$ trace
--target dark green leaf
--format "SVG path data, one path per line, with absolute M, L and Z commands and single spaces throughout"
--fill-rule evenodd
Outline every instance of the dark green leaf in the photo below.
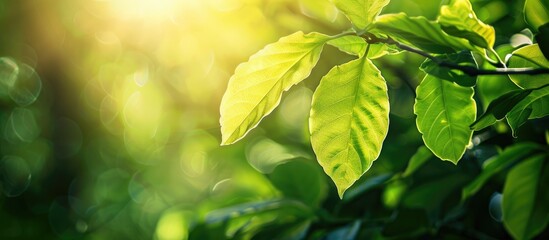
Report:
M 508 169 L 512 166 L 526 157 L 539 150 L 540 146 L 536 144 L 532 143 L 521 143 L 507 148 L 500 154 L 491 158 L 484 163 L 482 173 L 477 177 L 463 189 L 462 194 L 462 200 L 466 199 L 473 195 L 480 190 L 487 180 L 489 180 L 492 176 Z
M 545 0 L 525 0 L 524 11 L 525 18 L 527 22 L 532 28 L 535 31 L 541 26 L 549 22 L 549 3 Z
M 471 126 L 472 130 L 478 131 L 487 127 L 493 124 L 498 120 L 503 119 L 507 113 L 513 109 L 517 104 L 529 95 L 532 91 L 532 89 L 528 89 L 526 90 L 517 90 L 509 92 L 501 96 L 490 103 L 487 109 L 482 116 L 475 121 Z
M 452 69 L 447 67 L 441 66 L 437 63 L 427 58 L 422 64 L 420 68 L 425 72 L 429 74 L 448 81 L 454 82 L 462 86 L 469 87 L 473 87 L 476 83 L 476 77 L 470 76 L 457 69 Z M 470 52 L 465 51 L 460 53 L 441 55 L 437 56 L 438 59 L 443 62 L 448 62 L 458 64 L 462 66 L 466 66 L 477 67 L 474 58 Z
M 418 169 L 430 159 L 434 156 L 433 155 L 431 151 L 426 147 L 424 146 L 420 146 L 417 151 L 412 157 L 409 162 L 407 167 L 402 176 L 405 177 L 410 175 L 416 171 Z
M 506 116 L 508 123 L 511 128 L 513 132 L 513 136 L 517 137 L 516 136 L 519 127 L 523 125 L 528 119 L 532 119 L 539 118 L 549 115 L 549 95 L 549 85 L 539 88 L 534 90 L 525 98 L 516 105 Z
M 547 183 L 549 183 L 549 162 L 546 155 L 539 154 L 523 161 L 511 170 L 507 176 L 503 191 L 503 222 L 505 227 L 515 239 L 531 239 L 544 230 L 549 222 L 549 192 L 547 189 Z
M 314 165 L 305 159 L 293 159 L 293 160 L 277 166 L 272 173 L 268 175 L 273 185 L 283 193 L 287 197 L 302 201 L 304 203 L 309 206 L 318 206 L 326 195 L 326 189 L 324 188 L 323 175 L 322 171 L 318 165 Z
M 548 58 L 549 60 L 549 23 L 547 23 L 539 27 L 539 31 L 535 38 L 538 44 L 541 51 L 547 60 Z

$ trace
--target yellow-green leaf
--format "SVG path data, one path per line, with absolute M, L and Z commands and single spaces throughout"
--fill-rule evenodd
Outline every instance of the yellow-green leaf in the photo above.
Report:
M 513 52 L 508 61 L 508 66 L 511 68 L 549 68 L 549 62 L 544 56 L 538 45 L 539 44 L 534 44 L 525 46 Z M 524 74 L 524 75 L 513 74 L 509 75 L 512 81 L 518 86 L 525 89 L 528 88 L 537 88 L 549 84 L 549 74 L 529 75 Z
M 471 43 L 486 49 L 492 49 L 495 42 L 495 31 L 493 27 L 484 23 L 477 18 L 472 8 L 472 6 L 469 0 L 454 0 L 448 5 L 441 6 L 440 14 L 437 20 L 441 25 L 443 30 L 447 33 L 453 36 L 464 38 L 470 41 Z
M 388 4 L 390 0 L 331 0 L 339 10 L 344 13 L 351 22 L 355 26 L 359 29 L 366 29 L 374 20 L 376 16 L 378 16 L 382 9 L 384 7 Z
M 379 30 L 381 34 L 387 34 L 391 37 L 401 42 L 407 43 L 426 51 L 433 53 L 451 53 L 461 51 L 465 49 L 482 52 L 479 48 L 472 45 L 465 39 L 454 37 L 449 35 L 442 30 L 440 24 L 428 20 L 424 17 L 410 17 L 403 13 L 397 14 L 387 14 L 379 16 L 376 20 L 375 24 L 375 28 Z
M 539 27 L 549 22 L 549 2 L 545 0 L 526 0 L 524 7 L 524 13 L 526 22 L 532 27 L 534 31 L 537 31 Z
M 268 45 L 257 53 L 250 57 L 249 61 L 241 64 L 236 68 L 235 73 L 230 79 L 227 89 L 223 97 L 220 108 L 221 116 L 220 120 L 223 145 L 234 143 L 244 136 L 259 123 L 262 118 L 272 112 L 279 103 L 283 92 L 307 77 L 318 60 L 325 42 L 330 39 L 327 35 L 316 33 L 305 34 L 298 32 L 282 38 L 278 42 Z
M 340 198 L 344 192 L 371 167 L 373 161 L 377 159 L 379 155 L 388 130 L 389 118 L 389 103 L 386 83 L 379 71 L 368 58 L 360 58 L 339 66 L 334 67 L 321 81 L 313 96 L 310 120 L 311 143 L 320 164 L 336 184 Z
M 473 98 L 474 91 L 472 87 L 464 87 L 452 82 L 446 81 L 430 75 L 427 75 L 416 89 L 417 96 L 414 107 L 414 111 L 417 116 L 416 122 L 418 130 L 422 133 L 422 137 L 425 144 L 436 156 L 443 160 L 448 160 L 456 164 L 462 156 L 471 139 L 473 131 L 468 127 L 475 121 L 476 113 L 476 105 Z

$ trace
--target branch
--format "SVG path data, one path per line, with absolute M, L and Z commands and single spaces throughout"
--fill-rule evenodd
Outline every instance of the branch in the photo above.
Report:
M 371 33 L 365 33 L 362 37 L 370 44 L 382 43 L 386 44 L 393 45 L 403 50 L 415 53 L 431 60 L 440 66 L 443 67 L 459 70 L 466 74 L 470 76 L 489 75 L 500 75 L 521 74 L 528 75 L 549 74 L 549 68 L 507 68 L 485 69 L 479 69 L 475 67 L 469 66 L 465 66 L 461 65 L 451 62 L 444 61 L 430 54 L 419 49 L 414 48 L 410 46 L 400 43 L 389 37 L 385 38 L 380 38 Z

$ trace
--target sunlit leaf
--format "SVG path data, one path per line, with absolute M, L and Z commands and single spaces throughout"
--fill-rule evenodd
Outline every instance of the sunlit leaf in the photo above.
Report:
M 262 50 L 250 57 L 249 61 L 238 66 L 230 80 L 222 100 L 220 109 L 221 115 L 220 119 L 223 145 L 234 143 L 243 137 L 279 104 L 282 93 L 308 76 L 318 60 L 324 44 L 329 38 L 324 35 L 316 33 L 305 34 L 298 32 L 282 38 L 278 42 L 268 45 Z
M 515 239 L 531 239 L 544 230 L 549 222 L 549 191 L 547 191 L 547 184 L 549 181 L 549 163 L 546 155 L 536 155 L 522 162 L 511 170 L 507 176 L 503 191 L 503 222 L 505 227 Z
M 535 31 L 542 25 L 549 22 L 549 3 L 545 0 L 526 0 L 524 7 L 524 13 L 526 21 L 533 29 Z
M 456 164 L 464 153 L 466 148 L 470 141 L 473 132 L 468 126 L 474 122 L 476 115 L 476 104 L 472 97 L 474 93 L 473 88 L 460 86 L 454 83 L 442 80 L 433 76 L 427 75 L 423 80 L 416 90 L 417 94 L 414 111 L 417 116 L 416 122 L 418 129 L 422 134 L 425 145 L 438 157 L 444 160 L 448 160 Z
M 424 16 L 414 17 L 410 17 L 403 13 L 397 14 L 387 14 L 379 16 L 376 20 L 375 27 L 383 33 L 401 42 L 408 43 L 423 50 L 434 53 L 452 53 L 466 49 L 474 51 L 479 51 L 479 49 L 470 44 L 467 40 L 451 36 L 445 33 L 437 22 L 427 20 Z
M 475 13 L 469 0 L 454 0 L 448 5 L 441 6 L 440 14 L 437 20 L 441 25 L 443 30 L 450 35 L 467 39 L 472 43 L 483 48 L 492 49 L 495 41 L 495 31 L 493 27 L 484 23 L 477 18 Z
M 512 57 L 508 61 L 508 66 L 511 68 L 549 68 L 549 61 L 545 58 L 537 43 L 520 48 L 512 53 Z M 518 86 L 525 89 L 528 88 L 535 88 L 543 86 L 549 84 L 549 74 L 530 75 L 522 74 L 524 75 L 512 74 L 514 75 L 509 75 L 512 81 Z
M 420 67 L 424 72 L 442 79 L 454 82 L 462 86 L 470 87 L 476 85 L 476 77 L 470 76 L 459 70 L 441 66 L 435 62 L 427 58 L 424 63 Z M 467 66 L 476 67 L 476 63 L 471 53 L 466 51 L 464 51 L 459 53 L 440 55 L 436 57 L 441 61 L 450 62 L 463 66 Z
M 359 29 L 366 29 L 374 20 L 379 14 L 383 7 L 385 7 L 389 2 L 389 0 L 332 0 L 332 1 L 339 10 L 342 11 L 353 24 L 355 26 Z
M 402 176 L 406 177 L 407 176 L 411 175 L 413 173 L 429 160 L 429 159 L 433 157 L 433 155 L 431 151 L 426 147 L 424 146 L 420 146 L 417 151 L 412 157 L 409 162 L 407 167 Z
M 481 189 L 485 182 L 489 180 L 492 176 L 508 169 L 515 164 L 531 154 L 531 153 L 540 149 L 539 145 L 531 143 L 522 143 L 507 148 L 500 154 L 489 159 L 484 163 L 482 172 L 476 178 L 463 189 L 462 194 L 462 199 L 466 199 L 473 195 Z
M 500 120 L 504 118 L 508 112 L 512 110 L 517 104 L 529 95 L 532 91 L 532 89 L 525 90 L 515 90 L 507 93 L 503 95 L 491 102 L 486 110 L 483 115 L 476 120 L 471 126 L 472 130 L 478 131 L 483 129 L 494 124 L 498 120 Z
M 358 36 L 350 35 L 345 36 L 333 39 L 327 42 L 328 44 L 333 46 L 346 53 L 357 56 L 362 57 L 365 53 L 368 46 L 364 38 Z M 368 58 L 373 59 L 381 57 L 388 54 L 394 54 L 399 52 L 395 49 L 386 44 L 370 44 L 368 52 Z
M 535 90 L 534 90 L 525 98 L 521 101 L 506 115 L 507 121 L 513 132 L 513 136 L 517 137 L 516 136 L 518 128 L 525 123 L 528 119 L 532 119 L 539 118 L 549 115 L 549 85 Z
M 369 59 L 361 58 L 333 68 L 321 81 L 313 96 L 310 120 L 311 143 L 316 154 L 318 162 L 323 166 L 325 172 L 330 176 L 337 186 L 340 197 L 363 173 L 367 171 L 380 154 L 382 145 L 388 130 L 389 103 L 386 83 L 379 71 Z

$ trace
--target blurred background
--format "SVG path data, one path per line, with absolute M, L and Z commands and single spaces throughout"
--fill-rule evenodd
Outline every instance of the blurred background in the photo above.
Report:
M 351 26 L 328 0 L 29 0 L 13 1 L 1 0 L 0 5 L 0 225 L 0 239 L 185 239 L 190 228 L 214 210 L 238 204 L 288 197 L 288 191 L 281 193 L 283 187 L 305 181 L 308 193 L 300 198 L 310 206 L 332 206 L 339 201 L 333 185 L 317 165 L 309 143 L 307 121 L 312 93 L 319 80 L 330 68 L 351 58 L 328 46 L 324 50 L 321 60 L 309 78 L 284 95 L 281 105 L 242 141 L 232 146 L 220 147 L 219 104 L 229 78 L 237 65 L 269 43 L 297 31 L 335 34 Z M 389 84 L 392 109 L 389 140 L 396 144 L 385 146 L 382 155 L 365 178 L 374 177 L 396 169 L 402 170 L 422 142 L 415 128 L 412 109 L 414 88 L 423 75 L 416 70 L 423 59 L 407 54 L 399 54 L 377 62 Z M 520 15 L 521 1 L 480 1 L 474 1 L 480 19 L 497 26 L 498 34 L 509 36 L 525 27 Z M 436 17 L 439 5 L 426 0 L 414 1 L 394 0 L 384 11 L 423 15 L 431 19 Z M 277 171 L 275 167 L 291 158 L 295 166 Z M 390 191 L 386 197 L 386 204 L 395 204 Z M 501 43 L 509 40 L 497 38 Z M 293 194 L 301 194 L 298 188 Z

